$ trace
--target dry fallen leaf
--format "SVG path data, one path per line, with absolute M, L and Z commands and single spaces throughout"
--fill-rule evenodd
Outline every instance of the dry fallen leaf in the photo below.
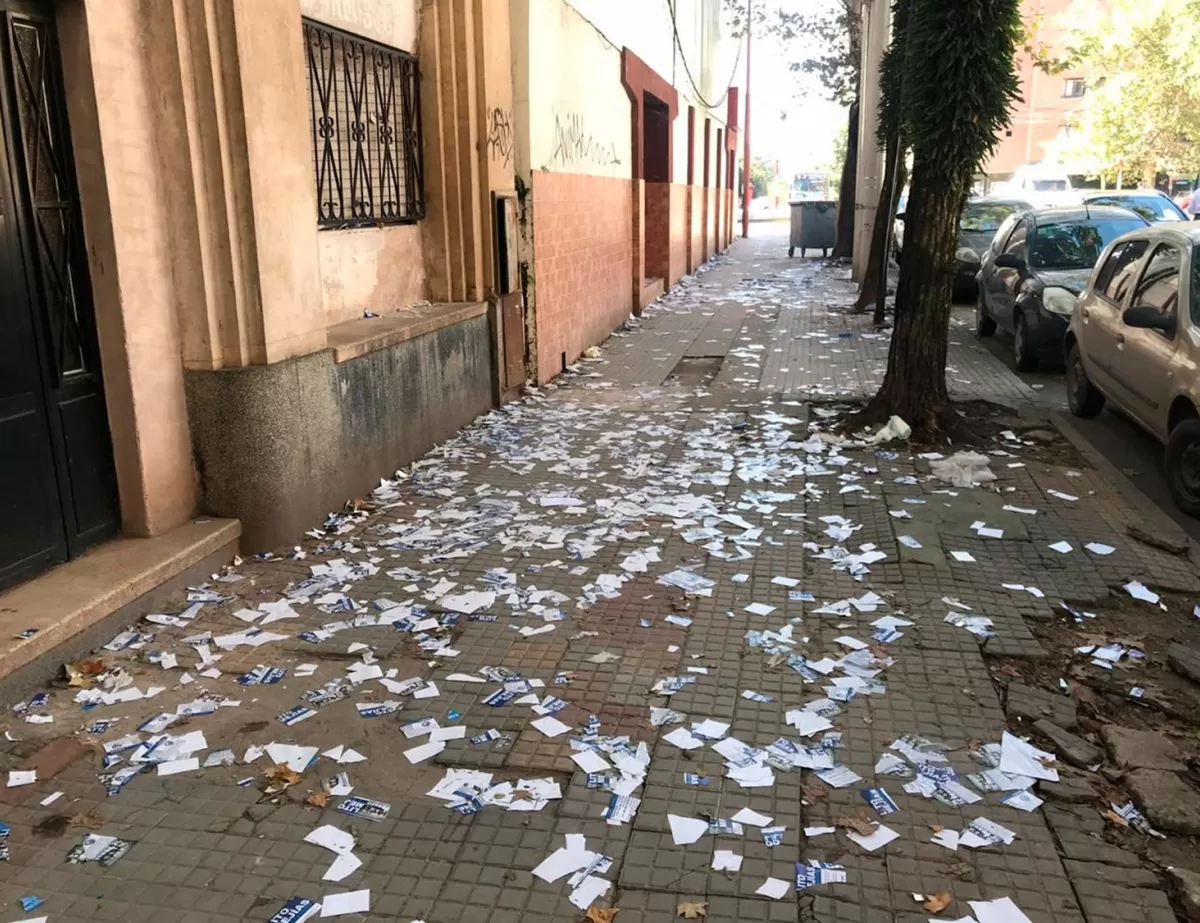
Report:
M 944 827 L 939 824 L 933 824 L 929 825 L 930 829 L 935 833 L 939 833 L 943 831 Z
M 871 836 L 876 830 L 877 825 L 861 810 L 855 814 L 840 816 L 835 820 L 836 825 L 846 827 L 851 829 L 863 836 Z
M 686 919 L 696 919 L 707 916 L 707 902 L 680 902 L 677 906 L 677 914 Z
M 104 825 L 104 819 L 95 808 L 76 815 L 71 818 L 70 822 L 72 826 L 82 826 L 91 829 L 97 829 Z
M 951 893 L 947 892 L 943 892 L 930 895 L 924 906 L 924 910 L 934 913 L 940 912 L 948 906 L 953 900 Z
M 315 807 L 322 808 L 327 806 L 330 796 L 328 792 L 322 791 L 315 791 L 310 793 L 307 799 L 308 804 Z
M 64 668 L 68 678 L 68 686 L 73 687 L 79 687 L 86 688 L 90 686 L 93 678 L 104 671 L 105 667 L 102 661 L 97 660 L 85 661 L 64 664 Z
M 620 912 L 619 908 L 601 908 L 594 905 L 587 910 L 585 918 L 590 923 L 611 923 L 616 914 Z
M 1110 822 L 1118 826 L 1125 828 L 1129 827 L 1128 821 L 1123 817 L 1110 810 L 1105 810 L 1100 812 L 1103 817 Z

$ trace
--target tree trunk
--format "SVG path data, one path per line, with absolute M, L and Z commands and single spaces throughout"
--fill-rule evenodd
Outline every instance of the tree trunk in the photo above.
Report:
M 1147 189 L 1155 187 L 1156 171 L 1156 164 L 1152 161 L 1143 165 L 1142 174 L 1141 187 Z
M 906 167 L 903 156 L 896 158 L 896 149 L 900 144 L 899 137 L 890 137 L 885 154 L 885 173 L 880 188 L 875 221 L 873 226 L 870 247 L 870 256 L 859 294 L 854 305 L 854 312 L 862 314 L 868 306 L 876 303 L 879 286 L 879 272 L 881 266 L 886 267 L 888 255 L 885 251 L 886 243 L 886 230 L 895 220 L 896 208 L 906 177 Z
M 887 286 L 894 229 L 899 200 L 907 179 L 907 165 L 905 161 L 905 144 L 898 137 L 895 141 L 898 150 L 888 167 L 895 175 L 884 178 L 890 184 L 887 188 L 891 189 L 883 238 L 883 256 L 880 270 L 882 277 L 877 280 L 876 296 L 872 323 L 881 327 L 885 322 Z
M 836 234 L 836 242 L 831 254 L 833 258 L 851 258 L 853 254 L 854 221 L 858 152 L 859 105 L 857 99 L 849 108 L 847 148 L 843 164 L 839 195 Z
M 918 162 L 914 167 L 906 213 L 909 217 L 901 259 L 901 273 L 896 299 L 896 317 L 884 382 L 870 409 L 900 416 L 916 431 L 928 435 L 942 431 L 942 422 L 950 410 L 945 374 L 951 294 L 959 216 L 966 199 L 967 184 L 947 183 L 944 179 L 932 180 L 927 167 Z

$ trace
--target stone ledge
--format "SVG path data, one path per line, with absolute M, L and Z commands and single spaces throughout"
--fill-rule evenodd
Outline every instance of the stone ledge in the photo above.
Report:
M 396 314 L 369 318 L 363 318 L 327 327 L 327 345 L 333 352 L 334 362 L 339 364 L 367 354 L 394 346 L 419 336 L 486 315 L 488 305 L 484 302 L 467 302 L 414 306 Z
M 81 557 L 61 565 L 40 576 L 0 594 L 0 681 L 10 676 L 185 571 L 189 567 L 226 547 L 233 555 L 242 528 L 236 519 L 199 519 L 152 538 L 118 538 L 98 546 Z M 39 631 L 29 640 L 16 640 L 17 633 L 33 627 Z

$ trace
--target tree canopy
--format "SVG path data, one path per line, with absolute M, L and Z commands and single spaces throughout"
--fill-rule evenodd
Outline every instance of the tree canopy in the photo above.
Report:
M 787 62 L 793 72 L 815 76 L 829 99 L 847 106 L 854 101 L 857 92 L 860 64 L 860 40 L 859 0 L 754 0 L 751 11 L 755 36 L 767 35 L 787 47 L 803 49 Z M 747 0 L 724 0 L 734 36 L 745 35 Z

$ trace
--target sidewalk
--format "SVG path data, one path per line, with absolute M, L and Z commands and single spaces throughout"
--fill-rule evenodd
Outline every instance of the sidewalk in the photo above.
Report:
M 808 439 L 834 399 L 869 397 L 881 379 L 888 345 L 866 319 L 825 311 L 853 301 L 844 271 L 787 258 L 779 239 L 741 241 L 543 394 L 485 417 L 350 513 L 333 517 L 287 558 L 242 562 L 195 594 L 231 597 L 197 606 L 181 597 L 128 648 L 96 652 L 105 670 L 123 669 L 142 698 L 81 710 L 70 687 L 8 719 L 3 770 L 39 765 L 37 782 L 2 790 L 10 860 L 0 864 L 0 923 L 45 915 L 49 921 L 269 921 L 290 900 L 369 890 L 369 912 L 338 919 L 439 923 L 536 923 L 581 920 L 588 905 L 620 908 L 616 923 L 670 922 L 700 903 L 707 921 L 923 922 L 931 918 L 1021 921 L 968 903 L 1010 898 L 1033 923 L 1176 920 L 1147 849 L 1200 871 L 1189 841 L 1116 830 L 1099 812 L 1125 800 L 1119 755 L 1097 751 L 1105 773 L 1059 767 L 1064 779 L 1031 787 L 1043 806 L 1021 811 L 966 777 L 996 767 L 1002 735 L 1018 718 L 1052 717 L 1088 736 L 1098 704 L 1073 695 L 1023 690 L 1039 670 L 1054 684 L 1062 655 L 1056 640 L 1077 629 L 1107 641 L 1105 620 L 1127 612 L 1146 623 L 1148 662 L 1166 638 L 1200 643 L 1185 595 L 1200 593 L 1200 576 L 1189 561 L 1130 539 L 1125 529 L 1143 516 L 1070 446 L 1021 437 L 997 442 L 995 489 L 950 489 L 909 453 L 820 446 Z M 965 318 L 955 317 L 950 358 L 955 396 L 1034 406 L 1038 395 L 973 342 Z M 1187 742 L 1152 772 L 1188 822 Z M 67 864 L 67 853 L 91 833 L 131 843 L 113 863 Z M 338 812 L 347 799 L 321 789 L 343 771 L 356 796 L 390 805 L 382 821 Z M 124 748 L 101 782 L 103 746 L 130 735 L 149 742 L 167 733 L 155 754 Z M 843 866 L 845 880 L 797 890 L 797 866 L 813 877 L 812 860 Z M 1130 598 L 1120 587 L 1135 578 L 1162 595 L 1169 611 Z M 948 612 L 991 619 L 988 640 L 945 620 Z M 983 839 L 951 850 L 930 840 L 970 828 Z M 548 883 L 532 871 L 563 848 L 563 875 Z M 860 790 L 882 787 L 898 809 L 883 817 Z M 287 670 L 279 682 L 239 684 L 257 666 Z M 699 819 L 712 830 L 678 845 L 672 831 Z M 1082 627 L 1064 621 L 1063 601 L 1098 614 Z M 716 851 L 742 856 L 739 872 L 712 869 Z M 366 757 L 340 763 L 324 753 L 341 746 Z M 1115 678 L 1142 683 L 1131 655 Z M 773 847 L 745 808 L 769 818 Z M 304 840 L 326 824 L 325 840 L 347 855 Z M 778 899 L 758 892 L 770 878 L 783 882 Z M 745 819 L 740 835 L 718 829 L 737 815 Z M 1163 801 L 1150 791 L 1146 812 L 1160 818 Z M 18 899 L 33 894 L 45 903 L 25 913 Z M 336 859 L 345 878 L 322 881 Z

